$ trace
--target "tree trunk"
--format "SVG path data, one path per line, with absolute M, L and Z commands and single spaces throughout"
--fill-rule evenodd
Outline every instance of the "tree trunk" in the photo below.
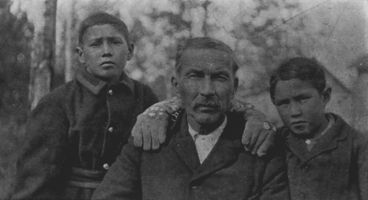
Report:
M 31 61 L 30 79 L 29 92 L 29 98 L 32 110 L 35 107 L 41 98 L 50 91 L 53 72 L 52 67 L 54 65 L 55 33 L 56 16 L 57 0 L 44 0 L 45 6 L 45 10 L 43 14 L 44 26 L 39 32 L 35 32 L 32 44 Z

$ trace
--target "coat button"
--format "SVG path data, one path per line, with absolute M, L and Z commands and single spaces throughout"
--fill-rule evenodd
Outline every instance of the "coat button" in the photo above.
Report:
M 199 188 L 199 186 L 195 185 L 194 184 L 191 188 L 194 190 L 200 189 Z
M 108 94 L 111 95 L 113 95 L 113 90 L 111 88 L 109 91 L 108 89 Z
M 108 170 L 110 166 L 109 165 L 108 163 L 104 163 L 103 166 L 104 169 L 107 170 Z
M 108 132 L 112 133 L 114 130 L 114 128 L 113 127 L 109 127 L 108 130 Z

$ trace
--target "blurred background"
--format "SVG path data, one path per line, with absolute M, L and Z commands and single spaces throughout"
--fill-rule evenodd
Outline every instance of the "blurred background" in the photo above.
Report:
M 332 88 L 332 97 L 328 110 L 339 114 L 357 129 L 364 131 L 368 131 L 368 56 L 367 52 L 368 32 L 368 0 L 186 0 L 58 0 L 0 0 L 0 136 L 1 140 L 0 149 L 0 173 L 7 168 L 21 136 L 24 132 L 24 124 L 30 111 L 44 94 L 63 83 L 73 79 L 75 69 L 79 67 L 76 58 L 75 49 L 77 42 L 77 32 L 80 21 L 89 14 L 98 11 L 105 11 L 120 17 L 128 26 L 135 45 L 135 55 L 126 68 L 127 73 L 134 79 L 139 80 L 149 85 L 160 98 L 164 99 L 173 95 L 169 80 L 173 71 L 175 52 L 177 42 L 187 37 L 208 36 L 222 40 L 234 49 L 240 66 L 238 74 L 241 84 L 237 96 L 239 100 L 251 103 L 264 112 L 275 122 L 281 125 L 277 113 L 270 101 L 268 90 L 269 75 L 282 60 L 294 56 L 316 57 L 325 67 L 328 83 Z

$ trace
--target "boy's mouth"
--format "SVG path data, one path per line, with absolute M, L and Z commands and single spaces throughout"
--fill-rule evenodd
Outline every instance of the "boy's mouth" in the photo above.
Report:
M 104 61 L 106 62 L 102 62 L 100 65 L 103 67 L 110 67 L 115 65 L 115 63 L 111 61 Z

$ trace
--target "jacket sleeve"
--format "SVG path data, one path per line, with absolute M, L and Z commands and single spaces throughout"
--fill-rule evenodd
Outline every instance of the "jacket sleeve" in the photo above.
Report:
M 130 138 L 129 143 L 124 146 L 121 153 L 118 157 L 105 176 L 101 184 L 97 188 L 92 196 L 92 200 L 137 200 L 141 199 L 140 169 L 141 150 L 135 147 L 132 143 L 132 138 Z
M 258 199 L 265 200 L 285 200 L 290 199 L 289 194 L 289 190 L 287 174 L 286 165 L 283 150 L 276 150 L 274 154 L 267 158 L 268 161 L 265 166 L 264 171 L 263 179 L 262 188 L 260 192 L 260 198 Z
M 32 112 L 26 128 L 26 134 L 16 158 L 16 170 L 12 188 L 13 188 L 11 198 L 16 199 L 52 198 L 56 193 L 56 188 L 61 187 L 57 184 L 63 184 L 56 180 L 60 175 L 62 167 L 64 163 L 66 155 L 65 148 L 67 141 L 68 122 L 65 114 L 60 104 L 60 100 L 51 95 L 48 95 L 42 99 L 36 108 Z

